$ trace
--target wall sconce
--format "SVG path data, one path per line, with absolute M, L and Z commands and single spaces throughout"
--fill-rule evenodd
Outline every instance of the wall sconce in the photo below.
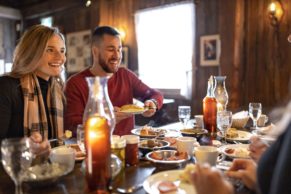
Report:
M 126 36 L 126 31 L 123 27 L 119 27 L 118 30 L 119 31 L 121 40 L 123 44 L 124 44 Z
M 270 21 L 272 26 L 276 26 L 280 24 L 279 23 L 283 15 L 283 9 L 281 3 L 278 1 L 272 1 L 269 5 L 268 10 Z
M 92 3 L 91 0 L 87 0 L 85 5 L 87 6 L 85 7 L 89 7 L 91 4 Z

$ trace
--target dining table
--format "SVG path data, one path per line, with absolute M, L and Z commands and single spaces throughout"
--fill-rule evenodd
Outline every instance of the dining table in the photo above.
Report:
M 35 184 L 23 183 L 24 194 L 84 194 L 97 193 L 95 192 L 89 192 L 87 189 L 84 168 L 82 165 L 82 161 L 76 161 L 73 171 L 66 175 L 61 177 L 54 181 L 39 185 Z M 141 157 L 138 164 L 134 166 L 128 166 L 122 169 L 118 175 L 111 181 L 109 188 L 109 193 L 120 193 L 116 188 L 127 188 L 133 186 L 139 186 L 139 188 L 132 193 L 136 194 L 146 194 L 146 192 L 142 185 L 147 178 L 157 173 L 162 172 L 168 170 L 173 170 L 173 166 L 171 169 L 161 168 L 157 166 L 153 163 L 147 160 L 143 157 Z M 0 194 L 13 194 L 15 188 L 14 184 L 12 180 L 5 171 L 2 165 L 0 165 Z M 249 194 L 253 192 L 248 189 L 241 183 L 235 185 L 235 190 L 237 194 Z M 159 127 L 163 129 L 176 130 L 184 126 L 178 122 Z M 188 161 L 182 165 L 175 167 L 175 169 L 183 169 L 187 163 L 195 163 L 195 159 L 193 158 Z

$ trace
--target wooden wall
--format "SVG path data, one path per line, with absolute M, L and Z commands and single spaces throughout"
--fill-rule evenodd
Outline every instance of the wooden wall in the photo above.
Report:
M 290 96 L 288 85 L 291 76 L 291 45 L 287 41 L 287 36 L 291 31 L 290 27 L 291 13 L 291 0 L 281 0 L 285 11 L 281 22 L 277 30 L 271 26 L 269 20 L 267 12 L 267 7 L 271 0 L 197 0 L 196 9 L 196 24 L 195 28 L 196 34 L 193 67 L 193 88 L 192 109 L 194 114 L 198 114 L 202 112 L 202 100 L 206 93 L 207 81 L 210 75 L 227 75 L 226 86 L 230 96 L 229 107 L 232 111 L 246 109 L 250 101 L 259 101 L 263 103 L 264 110 L 269 110 Z M 21 11 L 25 17 L 25 24 L 28 26 L 37 22 L 39 17 L 52 14 L 54 16 L 55 24 L 61 28 L 65 33 L 88 29 L 92 29 L 96 26 L 101 25 L 112 25 L 118 28 L 125 28 L 127 34 L 124 44 L 130 47 L 129 69 L 138 70 L 137 49 L 134 22 L 134 13 L 138 10 L 178 2 L 181 0 L 95 0 L 89 9 L 84 6 L 84 1 L 78 0 L 47 1 L 41 5 Z M 220 34 L 221 40 L 221 51 L 220 66 L 214 67 L 201 67 L 199 61 L 200 55 L 199 50 L 200 35 Z

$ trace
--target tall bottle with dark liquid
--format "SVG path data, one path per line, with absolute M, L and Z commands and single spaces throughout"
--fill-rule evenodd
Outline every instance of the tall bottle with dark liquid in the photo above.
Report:
M 88 84 L 89 90 L 89 94 L 88 99 L 84 113 L 83 118 L 83 123 L 85 131 L 85 136 L 86 160 L 86 178 L 88 190 L 91 191 L 102 194 L 109 193 L 108 188 L 110 183 L 111 177 L 111 143 L 110 143 L 112 128 L 114 128 L 115 122 L 113 112 L 113 108 L 109 99 L 107 96 L 107 78 L 91 77 L 86 79 Z
M 203 100 L 203 114 L 204 128 L 207 129 L 208 133 L 211 137 L 215 137 L 217 129 L 216 117 L 217 111 L 217 102 L 215 97 L 214 94 L 213 76 L 211 76 L 208 81 L 207 94 Z

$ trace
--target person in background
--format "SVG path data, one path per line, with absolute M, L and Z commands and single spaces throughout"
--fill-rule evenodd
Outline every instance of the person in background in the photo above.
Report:
M 53 28 L 41 25 L 35 25 L 28 29 L 21 38 L 15 49 L 12 70 L 10 73 L 0 77 L 0 132 L 0 141 L 5 138 L 24 137 L 30 137 L 31 141 L 35 143 L 35 150 L 35 154 L 47 152 L 51 149 L 47 138 L 57 138 L 63 136 L 63 104 L 65 100 L 62 87 L 63 85 L 61 78 L 59 77 L 66 59 L 65 53 L 66 53 L 65 41 L 64 37 L 57 28 Z
M 82 124 L 82 119 L 85 107 L 87 102 L 89 90 L 85 78 L 95 76 L 106 77 L 110 77 L 108 81 L 108 91 L 109 97 L 114 107 L 116 122 L 117 123 L 113 134 L 120 135 L 130 134 L 130 132 L 134 127 L 134 116 L 131 114 L 119 112 L 120 107 L 127 104 L 133 104 L 133 97 L 144 102 L 145 107 L 149 107 L 149 109 L 143 113 L 143 116 L 150 117 L 154 115 L 157 109 L 160 109 L 163 103 L 163 96 L 159 91 L 152 89 L 141 81 L 133 72 L 125 68 L 119 68 L 122 57 L 122 46 L 119 32 L 113 28 L 108 26 L 102 26 L 97 28 L 93 31 L 91 50 L 92 50 L 93 62 L 92 66 L 74 75 L 67 80 L 65 87 L 65 93 L 67 101 L 67 105 L 65 113 L 65 129 L 72 130 L 74 135 L 78 124 Z

